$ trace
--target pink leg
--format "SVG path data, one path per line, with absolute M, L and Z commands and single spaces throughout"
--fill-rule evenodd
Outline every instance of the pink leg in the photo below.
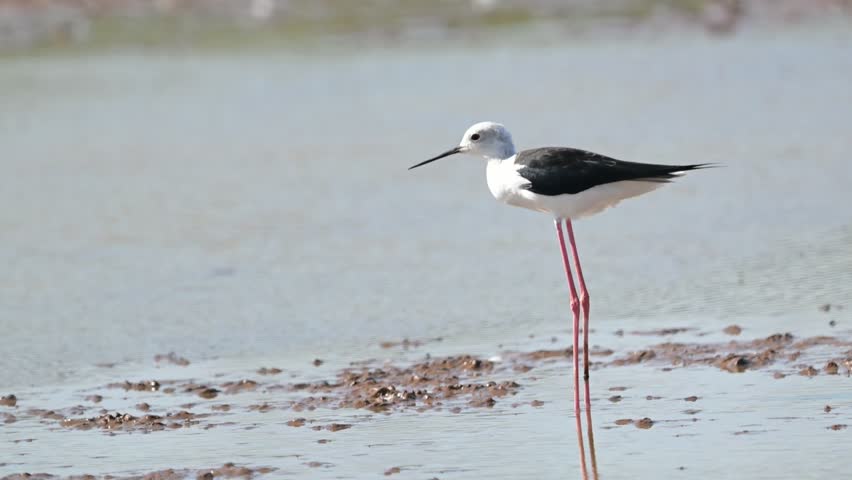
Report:
M 587 471 L 586 464 L 580 412 L 579 389 L 579 314 L 580 306 L 571 271 L 562 228 L 561 220 L 555 220 L 556 229 L 562 256 L 563 263 L 568 283 L 570 295 L 570 301 L 573 317 L 573 347 L 572 351 L 573 361 L 573 390 L 574 410 L 576 421 L 576 429 L 578 438 L 582 478 L 587 478 Z
M 582 307 L 584 319 L 583 332 L 584 372 L 584 380 L 587 382 L 589 378 L 589 348 L 588 344 L 589 330 L 589 320 L 590 298 L 585 283 L 576 246 L 572 224 L 570 219 L 565 222 L 571 247 L 573 258 L 577 273 L 580 290 L 580 303 Z M 589 409 L 590 401 L 587 390 L 585 401 L 587 410 Z

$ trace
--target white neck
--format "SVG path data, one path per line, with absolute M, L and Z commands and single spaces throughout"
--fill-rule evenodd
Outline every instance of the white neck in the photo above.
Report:
M 485 158 L 490 161 L 493 160 L 505 160 L 513 157 L 516 153 L 514 145 L 510 144 L 501 146 L 503 147 L 493 155 L 484 155 Z

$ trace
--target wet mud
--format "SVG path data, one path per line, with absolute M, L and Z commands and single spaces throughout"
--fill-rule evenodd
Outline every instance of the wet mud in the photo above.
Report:
M 822 367 L 825 374 L 836 374 L 840 372 L 840 365 L 852 365 L 852 341 L 830 336 L 809 337 L 798 340 L 790 333 L 777 333 L 764 338 L 746 341 L 732 341 L 724 343 L 684 343 L 668 342 L 654 345 L 638 351 L 634 351 L 616 358 L 603 366 L 620 366 L 646 363 L 676 367 L 686 367 L 700 365 L 713 366 L 725 371 L 736 373 L 752 370 L 759 370 L 771 366 L 777 366 L 782 371 L 778 378 L 794 373 L 807 376 L 816 376 L 820 372 L 812 365 L 802 365 L 796 362 L 803 355 L 812 350 L 821 350 L 820 354 L 826 354 L 835 357 Z
M 723 329 L 723 333 L 734 336 L 740 335 L 742 331 L 741 327 L 737 325 L 731 325 Z
M 493 381 L 488 378 L 498 373 L 511 371 L 505 366 L 499 366 L 494 362 L 468 355 L 422 361 L 407 365 L 385 365 L 378 367 L 344 368 L 333 381 L 324 380 L 317 382 L 288 384 L 285 389 L 311 394 L 291 406 L 297 411 L 319 407 L 365 409 L 377 412 L 405 409 L 425 410 L 440 407 L 449 401 L 463 401 L 470 407 L 492 407 L 497 399 L 516 393 L 521 386 L 513 381 Z
M 118 383 L 112 383 L 107 385 L 107 388 L 120 388 L 128 391 L 132 390 L 135 391 L 147 391 L 154 392 L 159 391 L 161 386 L 160 382 L 153 380 L 144 381 L 134 382 L 126 381 Z
M 435 343 L 443 341 L 443 337 L 437 337 L 433 338 L 420 340 L 416 339 L 413 340 L 406 338 L 400 341 L 384 341 L 380 343 L 380 347 L 384 349 L 389 349 L 399 347 L 407 350 L 421 347 L 427 344 Z
M 225 415 L 234 408 L 230 403 L 208 404 L 203 401 L 255 392 L 271 393 L 281 399 L 241 405 L 241 409 L 263 413 L 274 410 L 311 411 L 318 409 L 360 409 L 388 414 L 409 410 L 420 412 L 433 409 L 460 412 L 466 409 L 487 409 L 516 394 L 536 378 L 523 375 L 551 362 L 569 362 L 572 354 L 571 347 L 520 352 L 510 351 L 489 359 L 470 354 L 432 358 L 428 353 L 419 360 L 380 362 L 376 360 L 354 361 L 330 378 L 303 382 L 295 372 L 289 382 L 275 382 L 282 369 L 261 366 L 252 372 L 269 380 L 247 378 L 227 381 L 192 379 L 183 381 L 150 379 L 117 381 L 82 397 L 91 405 L 98 405 L 106 399 L 115 400 L 114 390 L 137 393 L 128 400 L 150 393 L 150 400 L 128 402 L 127 407 L 140 413 L 101 410 L 92 415 L 86 406 L 29 409 L 4 414 L 2 420 L 8 424 L 28 415 L 60 422 L 63 427 L 82 430 L 147 431 L 192 427 L 211 415 Z M 848 374 L 852 361 L 852 341 L 830 336 L 798 338 L 789 333 L 779 333 L 763 338 L 715 343 L 664 342 L 635 351 L 616 353 L 606 348 L 595 348 L 590 352 L 593 368 L 609 368 L 639 364 L 661 365 L 674 367 L 711 366 L 730 373 L 773 368 L 773 376 L 780 379 L 792 373 L 807 376 Z M 183 402 L 179 411 L 153 412 L 151 405 L 162 394 L 174 398 L 188 396 L 203 402 Z M 411 350 L 441 339 L 382 342 L 381 347 Z M 818 368 L 800 361 L 813 348 L 833 358 Z M 684 327 L 631 332 L 636 335 L 667 336 L 694 331 Z M 189 362 L 174 352 L 154 358 L 156 363 L 167 362 L 171 365 L 186 366 Z M 609 403 L 620 403 L 626 387 L 610 387 Z M 14 394 L 7 394 L 0 401 L 3 407 L 18 407 L 20 402 Z M 287 424 L 297 428 L 305 424 L 305 418 L 296 417 Z M 350 428 L 351 424 L 329 424 L 328 431 Z M 680 397 L 687 402 L 697 402 L 699 396 Z M 193 408 L 203 405 L 207 413 L 193 413 Z M 537 408 L 544 404 L 535 400 L 527 403 Z M 646 400 L 659 400 L 659 396 L 647 395 Z M 616 337 L 625 334 L 617 330 Z
M 79 405 L 35 405 L 10 393 L 0 398 L 0 426 L 33 418 L 46 425 L 48 431 L 72 430 L 98 432 L 109 436 L 187 429 L 205 431 L 222 424 L 248 429 L 258 426 L 233 421 L 233 412 L 293 412 L 283 425 L 297 430 L 336 433 L 356 428 L 375 414 L 392 415 L 398 412 L 443 411 L 453 415 L 470 410 L 488 410 L 504 402 L 506 407 L 543 408 L 547 403 L 538 399 L 509 400 L 525 389 L 535 389 L 536 369 L 562 362 L 570 370 L 572 348 L 506 351 L 488 358 L 471 354 L 436 356 L 418 350 L 440 338 L 381 343 L 382 349 L 398 349 L 402 355 L 385 360 L 352 360 L 346 367 L 315 369 L 325 363 L 318 359 L 297 371 L 263 366 L 232 374 L 180 380 L 168 378 L 124 379 L 78 392 Z M 632 351 L 595 347 L 590 353 L 594 370 L 635 365 L 654 365 L 670 372 L 673 368 L 710 367 L 731 373 L 762 369 L 774 377 L 831 375 L 844 380 L 852 365 L 852 340 L 828 336 L 798 338 L 787 332 L 762 338 L 721 342 L 663 342 Z M 634 408 L 636 399 L 702 404 L 703 398 L 688 391 L 666 398 L 645 393 L 630 395 L 631 386 L 611 386 L 603 398 L 613 409 Z M 217 469 L 198 471 L 172 469 L 150 472 L 146 478 L 184 478 L 251 477 L 263 471 L 227 464 Z M 675 409 L 687 418 L 654 420 L 641 414 L 608 422 L 602 429 L 632 426 L 643 431 L 662 423 L 699 421 L 701 408 Z M 684 335 L 699 337 L 703 334 L 690 328 L 669 328 L 626 333 L 642 337 Z M 182 356 L 172 353 L 154 359 L 159 368 L 174 367 L 173 374 L 190 364 Z M 341 410 L 337 418 L 321 418 L 303 413 L 320 410 L 325 416 Z M 835 421 L 823 428 L 833 431 L 846 429 L 846 424 Z M 383 474 L 389 476 L 404 472 L 402 467 L 389 467 Z M 823 359 L 820 364 L 805 361 L 816 351 Z M 763 430 L 737 430 L 734 435 L 759 433 Z M 328 468 L 332 465 L 317 461 L 310 468 Z M 34 474 L 20 475 L 5 478 L 39 478 Z M 325 445 L 333 439 L 323 438 L 311 442 Z M 119 410 L 106 410 L 100 405 L 117 406 Z M 356 410 L 366 410 L 368 415 L 352 415 Z M 825 405 L 824 414 L 832 413 L 832 407 Z M 729 326 L 723 334 L 735 335 Z M 615 337 L 626 335 L 620 330 Z
M 200 419 L 208 415 L 202 414 L 195 414 L 186 410 L 162 415 L 155 415 L 149 414 L 137 416 L 127 413 L 104 413 L 94 417 L 72 418 L 64 418 L 61 422 L 62 427 L 83 430 L 88 430 L 97 428 L 110 431 L 123 430 L 128 431 L 133 430 L 149 432 L 159 430 L 183 428 L 198 424 Z
M 171 352 L 167 354 L 159 354 L 154 356 L 154 361 L 158 363 L 167 363 L 173 365 L 182 366 L 186 366 L 190 365 L 190 361 L 185 358 L 178 355 L 174 352 Z
M 653 426 L 654 422 L 649 418 L 646 417 L 635 421 L 634 424 L 637 428 L 644 429 L 649 429 Z
M 386 476 L 390 476 L 396 474 L 401 473 L 402 469 L 399 467 L 392 467 L 388 469 L 384 472 L 385 477 Z
M 107 478 L 111 480 L 184 480 L 190 478 L 194 478 L 198 480 L 211 480 L 217 478 L 239 478 L 248 479 L 273 472 L 277 469 L 270 467 L 260 467 L 252 468 L 244 466 L 238 466 L 233 463 L 225 463 L 220 467 L 200 470 L 182 469 L 166 469 L 148 472 L 143 474 L 130 476 L 98 476 L 87 474 L 64 477 L 47 473 L 23 473 L 4 476 L 0 480 L 53 480 L 63 478 L 71 480 L 86 480 L 100 478 Z

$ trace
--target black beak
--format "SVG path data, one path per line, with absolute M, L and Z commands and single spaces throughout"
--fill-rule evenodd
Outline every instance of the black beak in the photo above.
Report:
M 410 170 L 416 168 L 435 161 L 461 152 L 461 146 L 458 146 L 441 154 L 437 156 L 417 164 L 410 167 L 407 169 Z

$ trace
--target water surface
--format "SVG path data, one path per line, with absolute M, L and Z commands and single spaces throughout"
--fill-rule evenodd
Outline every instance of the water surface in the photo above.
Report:
M 153 355 L 174 350 L 203 368 L 247 372 L 268 363 L 292 369 L 319 355 L 335 365 L 372 356 L 379 340 L 443 336 L 443 352 L 499 353 L 498 345 L 520 344 L 530 333 L 566 342 L 567 299 L 550 219 L 499 205 L 487 193 L 482 162 L 459 157 L 408 173 L 406 167 L 453 146 L 469 123 L 487 119 L 505 122 L 520 147 L 567 144 L 630 160 L 667 163 L 720 162 L 726 168 L 697 172 L 665 188 L 575 225 L 592 299 L 595 341 L 609 348 L 615 329 L 692 326 L 714 332 L 737 322 L 749 338 L 787 330 L 799 336 L 850 331 L 852 289 L 852 169 L 848 159 L 852 71 L 849 31 L 801 29 L 751 32 L 723 39 L 694 36 L 484 45 L 303 55 L 285 51 L 202 55 L 117 53 L 83 57 L 17 58 L 0 62 L 0 142 L 3 146 L 0 183 L 0 393 L 70 407 L 79 391 L 117 380 L 147 378 Z M 239 412 L 241 428 L 106 437 L 95 432 L 52 432 L 23 422 L 1 427 L 2 441 L 35 437 L 38 441 L 4 445 L 0 472 L 125 473 L 160 467 L 204 468 L 221 461 L 227 444 L 232 462 L 273 466 L 304 478 L 367 478 L 395 465 L 420 465 L 399 478 L 559 478 L 576 475 L 575 441 L 570 427 L 567 364 L 557 364 L 519 394 L 546 402 L 538 409 L 377 417 L 341 433 L 321 451 L 311 433 L 282 426 L 288 415 Z M 635 414 L 673 420 L 648 430 L 599 428 L 596 436 L 603 478 L 666 476 L 740 478 L 822 476 L 846 468 L 837 450 L 850 431 L 829 432 L 818 419 L 825 403 L 839 403 L 847 421 L 852 403 L 847 382 L 837 377 L 773 379 L 765 371 L 736 375 L 698 368 L 661 373 L 643 366 L 602 370 L 593 383 L 596 426 Z M 693 394 L 709 398 L 702 421 L 682 426 L 679 398 Z M 610 385 L 643 385 L 642 395 L 613 405 L 603 401 Z M 103 461 L 118 445 L 152 453 L 152 458 L 129 456 Z M 335 464 L 328 469 L 311 469 L 292 453 Z M 766 434 L 732 435 L 756 423 Z M 647 402 L 650 387 L 666 401 Z M 821 313 L 821 304 L 847 306 Z M 94 366 L 117 361 L 117 371 Z

